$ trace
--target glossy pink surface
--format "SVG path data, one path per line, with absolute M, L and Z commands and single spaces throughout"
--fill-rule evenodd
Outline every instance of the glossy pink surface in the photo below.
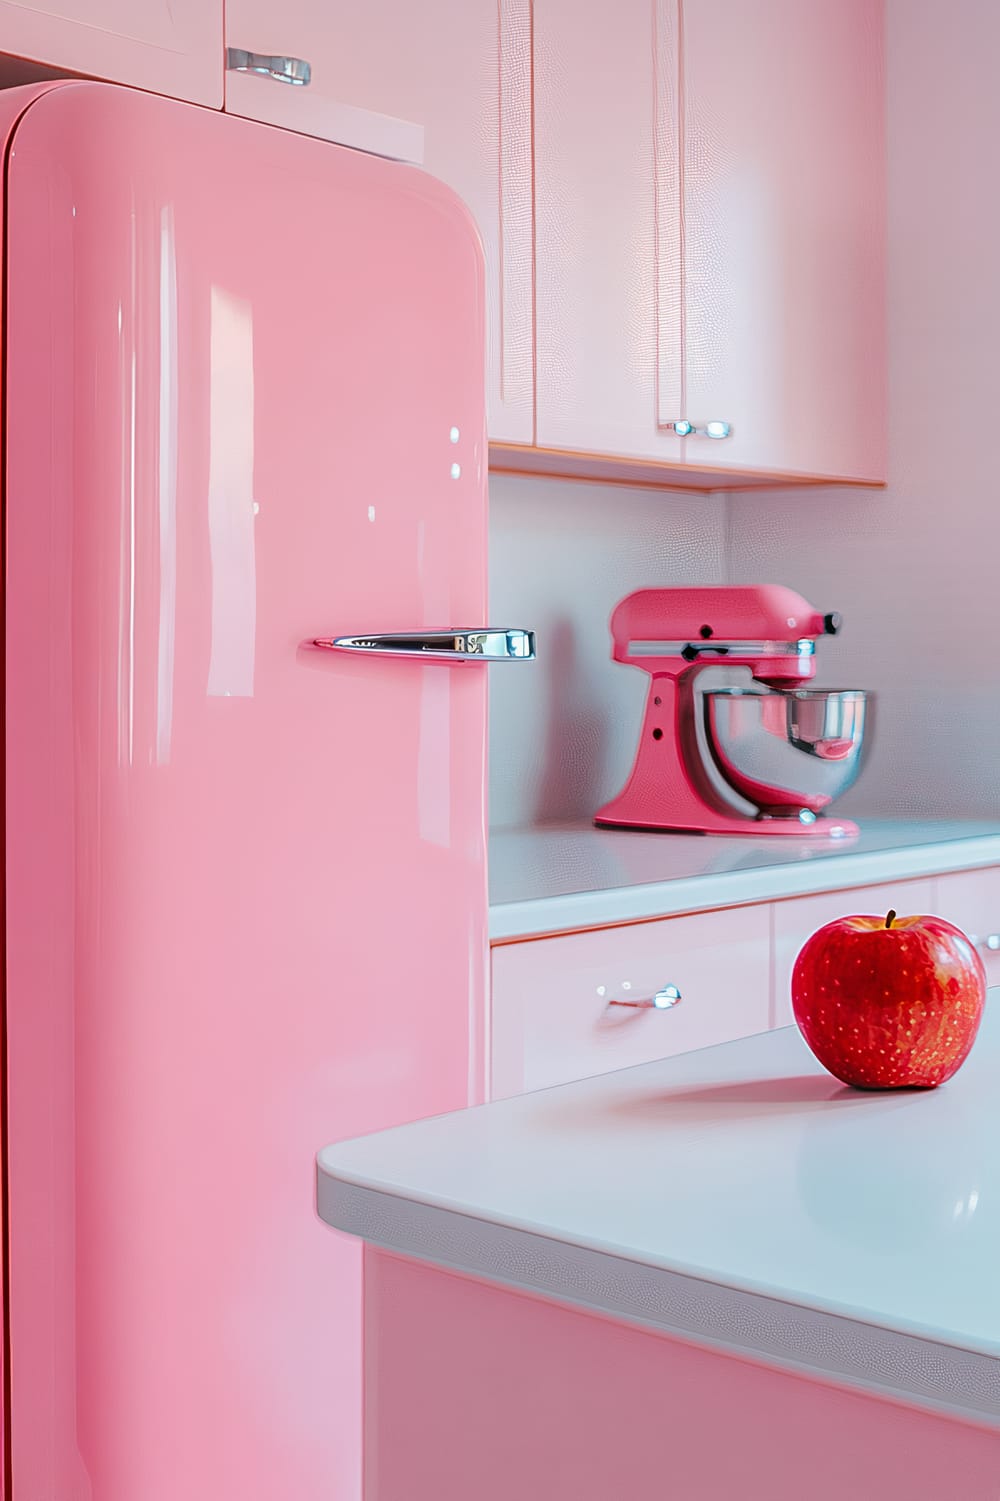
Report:
M 53 66 L 220 108 L 223 91 L 223 0 L 76 0 L 0 0 L 0 36 L 3 52 Z
M 368 1249 L 366 1255 L 367 1412 L 366 1501 L 563 1501 L 675 1501 L 840 1501 L 847 1496 L 933 1501 L 952 1495 L 966 1501 L 995 1501 L 1000 1463 L 1000 1434 L 675 1340 L 653 1332 Z
M 487 409 L 490 439 L 531 444 L 534 425 L 532 121 L 532 0 L 420 0 L 420 4 L 400 5 L 398 0 L 335 0 L 325 8 L 327 32 L 336 30 L 333 70 L 338 88 L 349 101 L 418 120 L 424 128 L 424 166 L 455 190 L 472 211 L 482 238 L 486 263 L 487 313 Z M 310 0 L 296 0 L 316 26 L 319 12 Z M 238 0 L 239 6 L 267 4 L 267 0 Z
M 314 1153 L 324 1142 L 463 1104 L 477 1094 L 486 962 L 484 852 L 485 673 L 302 651 L 307 637 L 485 622 L 484 308 L 481 252 L 468 215 L 449 191 L 416 172 L 294 135 L 136 93 L 88 83 L 59 86 L 31 105 L 17 129 L 8 169 L 7 430 L 7 1006 L 14 1495 L 21 1501 L 353 1501 L 360 1493 L 361 1251 L 320 1224 L 314 1212 Z
M 48 83 L 27 87 L 9 89 L 0 93 L 0 147 L 5 155 L 11 137 L 18 121 L 25 110 L 54 85 Z M 0 1501 L 7 1495 L 6 1480 L 8 1468 L 9 1428 L 5 1375 L 9 1334 L 9 1310 L 5 1298 L 1 1312 L 3 1324 L 0 1348 L 0 1391 L 4 1391 L 0 1404 Z M 6 1182 L 8 1159 L 8 1125 L 5 1109 L 0 1112 L 0 1160 Z M 5 1218 L 2 1229 L 3 1242 L 0 1251 L 5 1271 L 9 1263 L 9 1244 L 8 1225 Z M 5 195 L 0 194 L 0 236 L 4 233 Z M 3 380 L 5 372 L 0 361 L 0 404 L 4 396 Z M 5 808 L 5 824 L 11 819 L 11 810 Z M 6 1090 L 6 1077 L 1 1086 Z
M 527 0 L 420 0 L 420 4 L 401 4 L 399 0 L 283 0 L 227 0 L 226 23 L 230 44 L 308 57 L 314 74 L 308 88 L 293 88 L 231 72 L 227 74 L 226 109 L 333 139 L 351 124 L 359 134 L 351 143 L 391 154 L 411 139 L 390 128 L 401 120 L 416 123 L 424 168 L 456 191 L 473 213 L 483 241 L 486 264 L 487 314 L 487 404 L 489 433 L 492 440 L 531 444 L 533 433 L 531 1 Z

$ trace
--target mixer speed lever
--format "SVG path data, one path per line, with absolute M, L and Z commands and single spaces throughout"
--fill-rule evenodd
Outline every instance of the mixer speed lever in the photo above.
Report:
M 683 648 L 680 654 L 685 661 L 692 662 L 703 656 L 712 655 L 724 657 L 729 655 L 730 650 L 729 646 L 715 645 L 695 645 L 689 642 Z

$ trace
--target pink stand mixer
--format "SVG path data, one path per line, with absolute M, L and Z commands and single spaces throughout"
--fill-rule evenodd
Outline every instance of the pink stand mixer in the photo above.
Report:
M 871 696 L 863 691 L 812 690 L 801 686 L 815 675 L 815 638 L 839 631 L 840 617 L 818 612 L 799 595 L 780 585 L 745 587 L 671 588 L 636 591 L 617 604 L 611 619 L 614 660 L 647 671 L 651 680 L 637 755 L 625 789 L 594 816 L 598 826 L 705 833 L 846 837 L 859 833 L 856 823 L 827 816 L 830 803 L 857 780 L 871 720 Z M 747 668 L 744 686 L 702 687 L 697 681 L 707 668 Z

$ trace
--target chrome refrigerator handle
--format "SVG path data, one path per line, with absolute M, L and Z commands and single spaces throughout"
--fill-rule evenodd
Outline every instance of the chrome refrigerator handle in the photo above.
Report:
M 446 662 L 491 662 L 529 660 L 535 659 L 535 640 L 533 632 L 515 628 L 455 629 L 449 630 L 314 638 L 311 645 L 324 650 L 349 652 L 399 658 L 414 658 Z

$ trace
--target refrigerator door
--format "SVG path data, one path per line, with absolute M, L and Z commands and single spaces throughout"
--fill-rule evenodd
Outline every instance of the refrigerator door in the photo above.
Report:
M 446 189 L 413 169 L 137 92 L 80 81 L 44 93 L 17 125 L 8 162 L 6 324 L 7 1076 L 13 1497 L 31 1501 L 351 1501 L 361 1493 L 361 1251 L 320 1224 L 314 1209 L 314 1152 L 327 1141 L 462 1105 L 479 1094 L 486 958 L 484 773 L 486 672 L 309 647 L 317 631 L 354 632 L 362 620 L 398 634 L 487 619 L 483 279 L 480 247 L 467 212 Z

